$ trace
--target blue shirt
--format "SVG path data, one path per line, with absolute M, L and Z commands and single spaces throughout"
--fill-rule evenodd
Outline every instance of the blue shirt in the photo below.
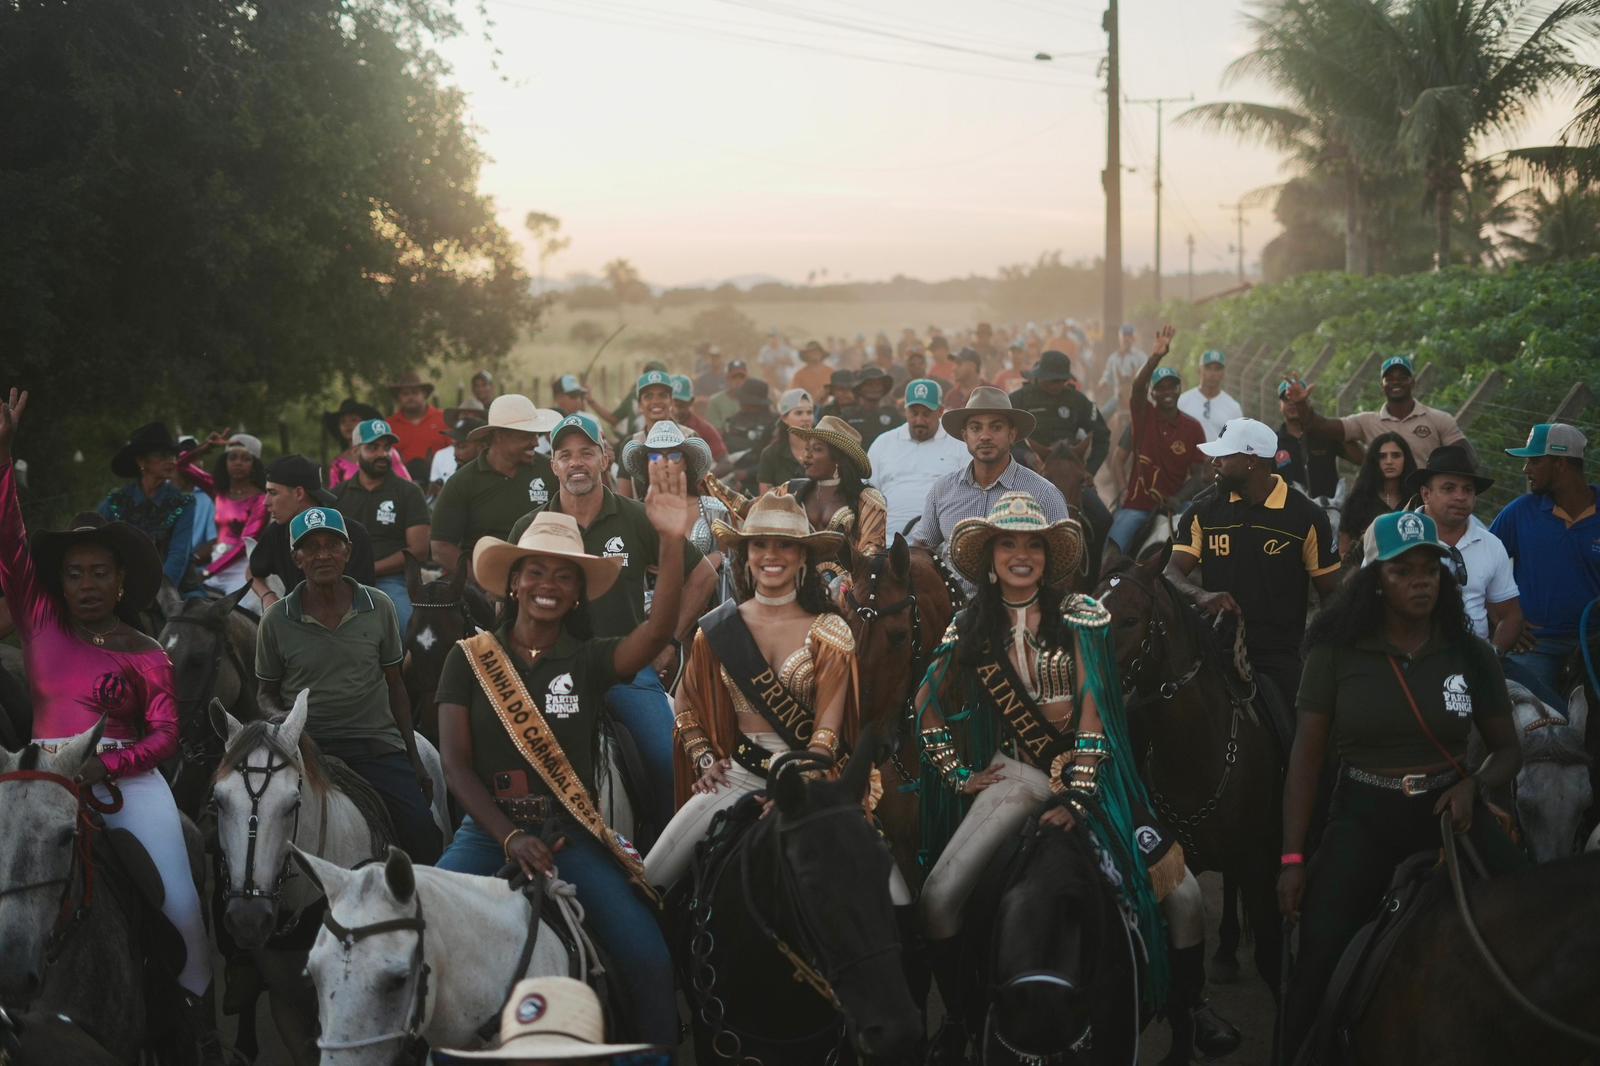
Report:
M 930 547 L 948 559 L 948 538 L 958 521 L 970 517 L 985 518 L 994 504 L 1008 491 L 1024 491 L 1033 495 L 1041 507 L 1048 522 L 1053 523 L 1072 517 L 1061 493 L 1053 484 L 1013 458 L 997 480 L 987 487 L 978 485 L 973 476 L 973 464 L 969 461 L 964 467 L 940 476 L 928 491 L 922 516 L 910 534 L 911 544 Z M 972 592 L 971 584 L 961 577 L 963 584 Z
M 1539 629 L 1539 636 L 1574 637 L 1583 607 L 1600 596 L 1600 508 L 1592 506 L 1571 525 L 1555 513 L 1554 498 L 1529 493 L 1510 502 L 1494 520 L 1489 529 L 1502 541 L 1512 561 L 1522 608 L 1529 623 Z M 1600 488 L 1590 485 L 1590 491 L 1600 502 Z
M 181 492 L 169 482 L 162 482 L 154 497 L 147 497 L 136 479 L 111 493 L 99 506 L 99 513 L 108 520 L 128 522 L 152 538 L 163 557 L 163 572 L 174 588 L 180 588 L 189 565 L 194 543 L 195 495 Z M 197 590 L 190 595 L 202 595 L 204 590 Z

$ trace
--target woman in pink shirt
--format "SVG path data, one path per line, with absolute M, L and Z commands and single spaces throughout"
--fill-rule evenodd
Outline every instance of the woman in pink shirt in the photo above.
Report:
M 208 1052 L 219 1049 L 211 1007 L 210 950 L 175 803 L 157 765 L 179 751 L 179 730 L 172 667 L 163 648 L 125 621 L 154 600 L 162 578 L 161 560 L 149 538 L 132 526 L 87 514 L 69 531 L 40 533 L 28 541 L 18 501 L 11 447 L 28 395 L 12 389 L 8 403 L 0 404 L 0 584 L 22 643 L 32 701 L 34 743 L 50 751 L 106 719 L 96 758 L 90 758 L 77 777 L 104 802 L 113 799 L 104 782 L 115 781 L 124 799 L 120 811 L 103 815 L 107 824 L 136 835 L 159 870 L 164 890 L 163 913 L 183 937 L 187 955 L 178 980 L 184 992 L 186 1040 L 190 1035 Z
M 249 434 L 235 434 L 231 436 L 214 435 L 197 449 L 179 457 L 179 467 L 190 481 L 214 500 L 218 538 L 211 546 L 209 562 L 202 568 L 204 583 L 217 592 L 228 594 L 249 583 L 248 556 L 254 541 L 259 540 L 269 521 L 261 440 Z M 216 446 L 224 447 L 224 453 L 210 472 L 198 465 L 199 457 Z

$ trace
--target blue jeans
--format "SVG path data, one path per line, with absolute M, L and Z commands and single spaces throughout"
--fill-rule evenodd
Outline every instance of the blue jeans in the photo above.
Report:
M 565 833 L 565 846 L 555 855 L 559 877 L 574 886 L 585 912 L 587 930 L 608 958 L 611 979 L 618 983 L 629 1006 L 634 1033 L 608 1034 L 622 1041 L 637 1040 L 672 1048 L 677 1045 L 679 1024 L 670 952 L 650 907 L 642 900 L 607 848 L 575 826 Z M 466 816 L 438 865 L 439 869 L 491 877 L 506 863 L 500 844 L 476 825 L 472 816 Z
M 370 742 L 358 739 L 347 741 L 314 738 L 323 752 L 339 758 L 377 792 L 388 813 L 396 835 L 396 844 L 418 865 L 432 865 L 440 855 L 442 835 L 419 785 L 415 771 L 405 751 L 373 750 Z
M 406 635 L 409 622 L 413 609 L 408 590 L 405 575 L 401 573 L 378 577 L 375 582 L 375 587 L 387 594 L 396 608 L 399 631 L 402 638 Z
M 674 739 L 673 714 L 665 691 L 653 667 L 645 667 L 629 683 L 618 683 L 607 691 L 606 704 L 615 721 L 628 731 L 640 755 L 647 779 L 643 784 L 647 809 L 636 813 L 636 820 L 652 825 L 651 840 L 674 814 Z M 650 841 L 636 831 L 640 851 L 646 850 Z
M 1505 657 L 1504 666 L 1506 677 L 1523 685 L 1562 714 L 1566 713 L 1567 701 L 1558 695 L 1561 676 L 1569 660 L 1578 647 L 1577 637 L 1538 637 L 1533 649 L 1527 652 L 1513 653 Z
M 1153 512 L 1122 507 L 1118 509 L 1112 517 L 1110 529 L 1107 538 L 1108 542 L 1115 543 L 1124 554 L 1131 554 L 1138 548 L 1138 543 L 1148 528 Z

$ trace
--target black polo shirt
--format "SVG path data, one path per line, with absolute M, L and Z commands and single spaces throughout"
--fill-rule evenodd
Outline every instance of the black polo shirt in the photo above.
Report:
M 1274 487 L 1262 505 L 1252 505 L 1235 493 L 1224 499 L 1221 494 L 1190 506 L 1174 531 L 1173 551 L 1189 554 L 1201 562 L 1201 585 L 1208 591 L 1227 591 L 1238 602 L 1244 618 L 1249 652 L 1297 652 L 1304 634 L 1309 603 L 1309 578 L 1336 571 L 1340 565 L 1335 542 L 1325 512 L 1302 493 L 1274 474 Z
M 1280 424 L 1277 431 L 1278 449 L 1275 458 L 1276 473 L 1312 497 L 1332 497 L 1337 489 L 1338 475 L 1336 460 L 1340 453 L 1340 446 L 1306 436 L 1296 437 L 1289 433 L 1286 424 Z
M 1049 446 L 1063 440 L 1076 443 L 1081 432 L 1092 439 L 1086 465 L 1091 473 L 1097 472 L 1109 450 L 1109 429 L 1096 406 L 1089 398 L 1069 384 L 1053 396 L 1037 383 L 1030 383 L 1010 394 L 1011 406 L 1034 415 L 1037 426 L 1030 438 L 1037 444 Z
M 851 405 L 842 409 L 838 415 L 861 435 L 861 445 L 864 450 L 869 449 L 872 443 L 878 436 L 895 428 L 904 423 L 904 419 L 894 407 L 885 402 L 881 402 L 877 408 L 866 408 L 859 404 Z
M 278 575 L 283 582 L 286 594 L 304 581 L 304 574 L 293 562 L 287 524 L 272 522 L 267 526 L 250 557 L 250 572 L 256 577 L 264 579 L 274 574 Z M 347 519 L 347 529 L 351 542 L 351 554 L 344 571 L 346 576 L 363 585 L 370 586 L 375 583 L 375 559 L 371 538 L 363 523 Z
M 430 525 L 430 513 L 424 496 L 415 483 L 401 478 L 392 472 L 386 474 L 376 489 L 368 490 L 361 482 L 359 474 L 343 482 L 333 491 L 336 498 L 335 506 L 347 520 L 361 523 L 368 529 L 375 559 L 385 558 L 406 548 L 405 535 L 410 528 Z
M 503 475 L 490 466 L 487 453 L 460 467 L 445 484 L 435 504 L 431 534 L 432 538 L 455 545 L 468 552 L 483 535 L 504 538 L 522 515 L 547 503 L 557 492 L 558 485 L 548 458 L 537 452 L 533 463 L 519 466 L 510 478 Z
M 605 494 L 601 509 L 592 525 L 581 530 L 586 553 L 606 558 L 619 557 L 623 562 L 618 579 L 610 590 L 587 606 L 596 637 L 622 637 L 633 631 L 647 616 L 647 592 L 654 587 L 646 570 L 659 565 L 661 539 L 650 523 L 643 503 L 622 497 L 608 489 L 600 489 Z M 516 543 L 539 511 L 546 510 L 563 514 L 558 492 L 545 507 L 526 514 L 515 523 L 508 539 Z M 685 540 L 684 576 L 688 576 L 704 557 L 699 549 Z

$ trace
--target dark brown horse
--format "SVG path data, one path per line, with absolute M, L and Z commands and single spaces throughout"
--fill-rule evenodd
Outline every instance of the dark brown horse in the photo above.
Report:
M 1104 578 L 1097 595 L 1113 616 L 1112 631 L 1139 767 L 1159 817 L 1183 845 L 1190 870 L 1225 872 L 1239 885 L 1245 914 L 1254 927 L 1256 968 L 1276 993 L 1280 962 L 1281 931 L 1275 896 L 1281 803 L 1281 763 L 1275 739 L 1247 702 L 1238 698 L 1225 680 L 1223 663 L 1209 649 L 1204 617 L 1161 575 L 1166 553 L 1157 553 L 1143 563 L 1121 558 Z
M 457 641 L 493 625 L 493 608 L 476 586 L 465 581 L 470 567 L 464 560 L 453 575 L 423 584 L 421 564 L 407 552 L 405 558 L 407 589 L 413 605 L 413 613 L 403 639 L 406 656 L 402 671 L 417 730 L 437 744 L 438 740 L 435 693 L 446 655 Z
M 1038 448 L 1030 444 L 1039 460 L 1038 472 L 1060 490 L 1073 515 L 1083 524 L 1087 549 L 1083 559 L 1083 568 L 1072 583 L 1075 591 L 1087 591 L 1097 586 L 1102 555 L 1111 517 L 1095 492 L 1092 475 L 1087 464 L 1087 455 L 1093 440 L 1086 438 L 1079 442 L 1060 441 L 1048 448 Z

